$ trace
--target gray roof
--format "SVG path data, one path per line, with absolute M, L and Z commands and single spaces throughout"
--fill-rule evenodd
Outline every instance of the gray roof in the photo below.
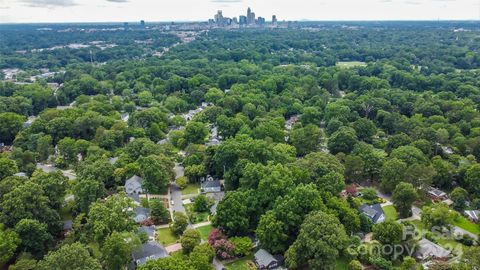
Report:
M 126 180 L 125 185 L 125 189 L 127 194 L 143 192 L 142 191 L 143 178 L 140 177 L 136 175 L 135 175 L 130 178 L 131 179 Z
M 156 229 L 155 231 L 155 226 L 142 226 L 138 229 L 139 233 L 145 233 L 147 234 L 149 238 L 153 238 L 155 237 Z
M 432 187 L 431 186 L 428 190 L 428 193 L 438 197 L 442 197 L 447 195 L 446 193 L 436 188 Z
M 117 157 L 113 157 L 109 158 L 109 163 L 113 165 L 115 165 L 117 162 L 119 158 Z
M 164 247 L 157 242 L 155 241 L 151 241 L 142 245 L 140 249 L 133 252 L 132 255 L 137 266 L 138 265 L 142 265 L 146 263 L 147 261 L 152 260 L 168 257 L 169 256 L 167 252 Z
M 473 220 L 479 220 L 480 218 L 480 210 L 466 210 L 464 211 L 465 215 L 466 215 Z
M 219 180 L 216 180 L 212 181 L 206 181 L 201 184 L 201 188 L 203 189 L 210 188 L 220 188 L 221 186 L 221 182 Z
M 73 224 L 72 220 L 66 220 L 68 221 L 64 221 L 63 228 L 63 230 L 71 230 L 73 228 Z
M 419 244 L 419 247 L 416 253 L 416 257 L 423 260 L 429 258 L 429 257 L 440 258 L 446 258 L 450 255 L 450 251 L 449 251 L 438 245 L 432 242 L 427 239 L 423 238 L 423 239 L 419 241 L 418 246 Z
M 146 220 L 149 216 L 150 214 L 150 210 L 147 208 L 141 207 L 137 207 L 134 209 L 135 215 L 134 220 L 137 222 L 142 222 Z
M 375 224 L 379 219 L 384 213 L 383 209 L 380 204 L 370 205 L 366 204 L 361 205 L 359 209 L 360 213 L 365 215 L 369 217 Z
M 278 260 L 271 254 L 267 251 L 263 249 L 259 249 L 254 255 L 256 263 L 261 267 L 265 267 L 269 266 L 272 262 L 278 262 Z

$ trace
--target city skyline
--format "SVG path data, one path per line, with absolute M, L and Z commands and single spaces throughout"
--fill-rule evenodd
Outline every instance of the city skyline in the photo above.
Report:
M 287 21 L 300 20 L 325 21 L 358 20 L 475 20 L 480 19 L 480 1 L 476 0 L 367 0 L 363 1 L 339 0 L 324 0 L 320 2 L 314 2 L 310 0 L 285 1 L 263 0 L 183 0 L 171 1 L 133 0 L 0 0 L 0 23 L 58 22 L 119 22 L 144 20 L 148 22 L 189 21 L 207 21 L 218 9 L 232 17 L 244 14 L 246 9 L 250 7 L 267 20 L 271 20 L 271 15 L 275 14 L 280 18 Z

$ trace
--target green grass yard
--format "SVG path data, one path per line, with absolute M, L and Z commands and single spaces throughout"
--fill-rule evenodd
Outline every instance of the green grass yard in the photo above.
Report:
M 198 227 L 197 230 L 200 234 L 202 239 L 206 241 L 208 240 L 208 236 L 211 231 L 212 231 L 213 227 L 212 225 L 205 225 L 207 226 Z
M 178 241 L 178 237 L 173 234 L 170 229 L 171 228 L 161 228 L 157 230 L 157 240 L 164 246 L 176 243 Z
M 364 62 L 354 61 L 343 61 L 345 62 L 340 61 L 342 62 L 337 62 L 336 66 L 342 68 L 346 68 L 363 67 L 368 65 Z
M 200 185 L 196 183 L 189 183 L 186 188 L 182 190 L 182 195 L 188 195 L 195 194 L 199 194 Z
M 471 233 L 478 235 L 480 234 L 480 225 L 470 222 L 469 220 L 462 216 L 460 216 L 454 221 L 453 225 L 457 226 Z
M 194 204 L 192 203 L 190 204 L 184 205 L 185 209 L 190 220 L 193 224 L 196 224 L 208 221 L 209 219 L 209 213 L 205 212 L 195 212 L 194 209 Z
M 343 258 L 339 258 L 336 262 L 336 266 L 335 269 L 338 270 L 349 270 L 349 263 L 346 259 L 342 257 Z
M 253 255 L 250 255 L 235 261 L 231 263 L 229 263 L 225 265 L 226 269 L 231 270 L 252 270 L 256 268 L 253 268 L 249 267 L 249 263 L 253 263 Z
M 390 220 L 394 221 L 398 219 L 398 214 L 394 206 L 393 205 L 389 205 L 384 207 L 383 206 L 384 213 L 385 211 L 386 220 Z

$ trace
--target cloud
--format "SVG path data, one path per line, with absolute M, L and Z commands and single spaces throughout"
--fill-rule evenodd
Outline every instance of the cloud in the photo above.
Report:
M 126 3 L 130 1 L 128 0 L 106 0 L 107 2 L 120 3 Z
M 211 0 L 211 2 L 218 3 L 239 3 L 244 1 L 242 0 Z
M 73 0 L 21 0 L 20 2 L 27 6 L 34 7 L 46 8 L 63 7 L 69 7 L 77 5 L 77 3 Z

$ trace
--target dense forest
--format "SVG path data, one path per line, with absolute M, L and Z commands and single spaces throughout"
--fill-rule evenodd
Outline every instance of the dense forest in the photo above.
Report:
M 0 26 L 0 121 L 0 269 L 142 269 L 262 269 L 258 256 L 265 253 L 288 269 L 432 269 L 480 269 L 479 225 L 480 195 L 480 34 L 477 23 L 460 22 L 309 23 L 294 23 L 285 29 L 262 29 L 190 31 L 162 31 L 134 26 L 123 30 L 117 25 L 32 25 Z M 442 256 L 432 253 L 422 256 L 428 247 L 443 251 Z M 209 192 L 208 184 L 221 183 L 221 189 Z M 156 254 L 147 254 L 152 245 L 158 249 Z M 129 184 L 141 182 L 132 193 Z M 416 228 L 415 237 L 404 233 Z M 378 222 L 376 213 L 386 217 Z M 77 48 L 68 44 L 85 44 Z

